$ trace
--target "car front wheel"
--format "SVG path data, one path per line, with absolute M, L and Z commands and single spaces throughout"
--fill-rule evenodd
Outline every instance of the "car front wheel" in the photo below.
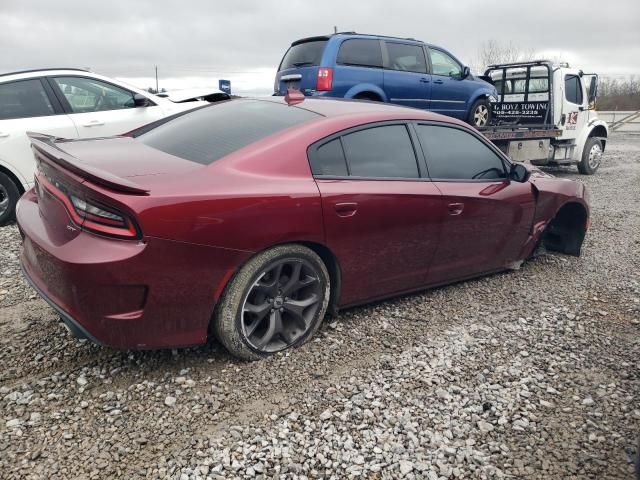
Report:
M 20 191 L 13 181 L 5 174 L 0 172 L 0 226 L 7 224 L 15 218 L 15 208 L 20 195 Z
M 318 330 L 325 315 L 330 295 L 330 281 L 327 269 L 320 257 L 311 250 L 301 245 L 280 245 L 260 253 L 247 262 L 234 276 L 227 286 L 216 308 L 214 320 L 214 332 L 219 341 L 234 355 L 242 359 L 256 360 L 304 343 Z
M 489 125 L 491 118 L 491 112 L 490 105 L 487 99 L 478 99 L 473 105 L 471 109 L 469 114 L 468 123 L 476 127 L 483 127 Z

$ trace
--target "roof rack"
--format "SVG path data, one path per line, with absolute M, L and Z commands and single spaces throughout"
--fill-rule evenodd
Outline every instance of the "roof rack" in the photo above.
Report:
M 84 68 L 66 67 L 57 67 L 55 68 L 47 68 L 33 69 L 18 71 L 3 73 L 0 74 L 0 77 L 19 74 L 38 72 L 44 71 L 67 70 L 89 72 L 90 70 Z
M 372 34 L 360 33 L 353 31 L 346 31 L 342 32 L 337 32 L 331 35 L 349 34 L 354 35 L 367 36 L 384 38 L 395 39 L 402 39 L 407 40 L 424 43 L 420 40 L 410 37 L 400 37 L 384 35 Z

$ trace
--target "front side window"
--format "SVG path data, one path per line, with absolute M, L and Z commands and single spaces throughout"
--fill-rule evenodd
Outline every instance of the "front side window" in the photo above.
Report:
M 134 108 L 135 104 L 132 92 L 101 81 L 89 78 L 77 77 L 56 77 L 54 80 L 66 98 L 69 103 L 73 113 L 82 113 L 103 111 L 130 108 Z
M 449 127 L 430 125 L 417 125 L 418 139 L 426 153 L 429 174 L 432 179 L 453 180 L 493 180 L 506 178 L 505 168 L 502 159 L 486 145 L 472 134 L 463 130 Z
M 11 119 L 24 118 L 54 115 L 55 111 L 39 79 L 32 79 L 0 84 L 0 119 Z
M 432 73 L 436 75 L 455 77 L 460 77 L 462 74 L 462 68 L 458 62 L 449 55 L 439 50 L 434 49 L 430 49 L 430 52 L 432 64 Z
M 423 48 L 418 45 L 413 45 L 391 42 L 386 42 L 386 46 L 389 58 L 389 62 L 388 69 L 421 73 L 427 73 L 426 61 Z
M 350 39 L 345 41 L 341 44 L 336 63 L 345 65 L 371 67 L 382 68 L 382 54 L 380 44 L 378 40 L 359 39 Z
M 367 129 L 344 135 L 342 139 L 345 154 L 351 175 L 359 177 L 390 178 L 419 178 L 419 172 L 416 157 L 407 129 L 404 125 L 387 125 Z
M 577 75 L 565 75 L 565 96 L 567 101 L 574 104 L 581 105 L 583 102 L 583 94 L 580 79 Z

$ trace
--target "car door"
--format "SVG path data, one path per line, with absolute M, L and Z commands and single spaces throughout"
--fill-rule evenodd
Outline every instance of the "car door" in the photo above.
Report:
M 438 245 L 439 231 L 443 208 L 441 196 L 437 188 L 425 178 L 418 164 L 415 148 L 407 126 L 403 122 L 363 127 L 320 141 L 309 149 L 312 168 L 321 196 L 326 242 L 331 251 L 337 256 L 341 273 L 341 305 L 352 304 L 419 287 L 425 284 L 430 263 Z
M 422 45 L 405 43 L 388 40 L 383 42 L 385 47 L 384 90 L 390 102 L 412 107 L 425 109 L 429 107 L 431 92 L 431 76 L 428 72 L 426 57 Z
M 50 85 L 57 91 L 58 97 L 69 112 L 69 116 L 75 124 L 80 138 L 88 138 L 117 135 L 162 118 L 165 114 L 160 107 L 149 99 L 146 106 L 135 106 L 134 92 L 108 82 L 89 77 L 77 76 L 57 76 L 50 78 Z
M 531 231 L 535 207 L 535 200 L 530 182 L 519 183 L 509 180 L 507 172 L 508 164 L 494 148 L 468 129 L 451 125 L 417 124 L 416 129 L 418 138 L 424 150 L 430 177 L 442 194 L 446 209 L 442 225 L 442 237 L 429 273 L 431 283 L 449 282 L 504 268 L 518 259 Z
M 463 70 L 463 66 L 453 57 L 444 51 L 433 47 L 428 47 L 431 63 L 432 81 L 430 110 L 439 113 L 459 118 L 464 119 L 466 114 L 470 93 L 470 85 L 462 78 Z
M 580 76 L 576 74 L 569 73 L 564 75 L 564 83 L 563 85 L 564 95 L 562 99 L 562 109 L 561 113 L 565 122 L 560 125 L 564 131 L 562 135 L 562 139 L 575 139 L 583 131 L 584 127 L 588 120 L 589 111 L 587 107 L 588 100 Z
M 77 138 L 78 134 L 73 122 L 63 111 L 61 106 L 46 84 L 42 82 L 40 77 L 13 81 L 0 84 L 0 163 L 19 176 L 23 184 L 30 186 L 33 182 L 35 163 L 26 132 L 31 131 L 53 135 L 64 138 Z

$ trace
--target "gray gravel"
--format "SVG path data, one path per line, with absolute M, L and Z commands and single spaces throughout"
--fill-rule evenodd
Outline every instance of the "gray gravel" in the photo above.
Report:
M 384 478 L 446 479 L 535 478 L 632 478 L 640 425 L 640 165 L 640 137 L 613 137 L 600 171 L 594 177 L 579 177 L 573 168 L 554 173 L 587 182 L 592 198 L 592 224 L 581 259 L 548 254 L 524 265 L 522 269 L 344 312 L 325 323 L 315 340 L 297 350 L 256 363 L 237 362 L 214 343 L 200 348 L 155 352 L 117 352 L 70 338 L 52 311 L 21 279 L 17 260 L 19 237 L 16 226 L 0 228 L 0 470 L 2 478 Z

